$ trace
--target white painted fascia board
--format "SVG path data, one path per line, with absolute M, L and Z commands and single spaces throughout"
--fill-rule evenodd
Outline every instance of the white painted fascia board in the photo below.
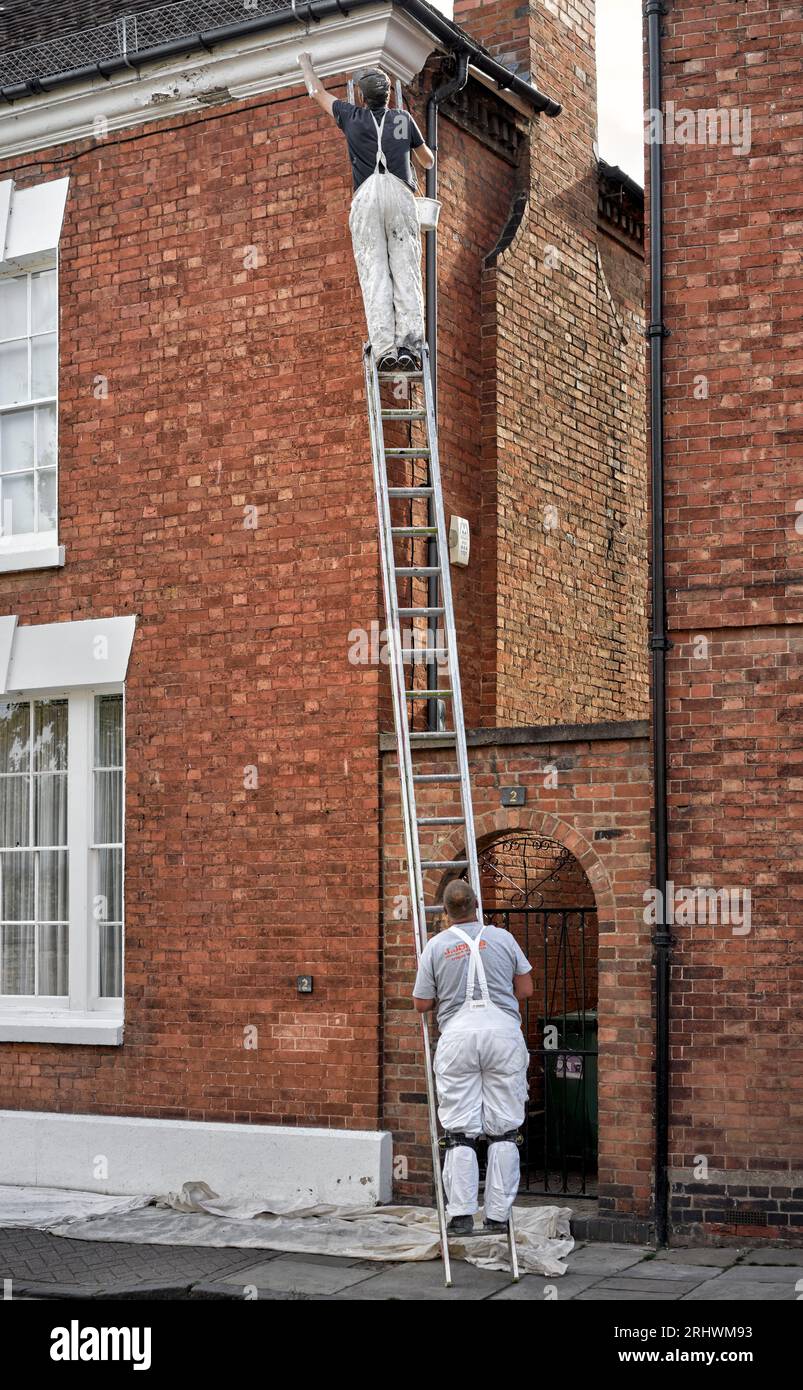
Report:
M 296 20 L 266 33 L 245 35 L 214 46 L 212 54 L 201 53 L 189 43 L 187 53 L 146 64 L 139 71 L 126 69 L 113 73 L 108 80 L 98 76 L 15 101 L 0 110 L 0 160 L 69 142 L 95 137 L 99 145 L 107 133 L 175 115 L 303 84 L 296 57 L 302 49 L 311 52 L 320 77 L 346 76 L 362 65 L 379 64 L 404 83 L 410 82 L 439 44 L 422 26 L 387 2 L 373 7 L 324 19 L 305 32 Z
M 470 63 L 469 68 L 469 76 L 487 89 L 507 105 L 520 114 L 529 122 L 533 115 L 532 109 L 522 99 L 509 89 L 499 87 L 493 78 Z
M 7 692 L 29 692 L 57 687 L 72 688 L 124 683 L 133 640 L 136 618 L 132 615 L 84 620 L 70 622 L 16 626 L 6 684 Z

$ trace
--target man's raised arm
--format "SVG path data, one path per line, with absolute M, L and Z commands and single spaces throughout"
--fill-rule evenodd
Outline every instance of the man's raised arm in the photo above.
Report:
M 335 98 L 330 95 L 322 86 L 313 66 L 310 52 L 303 52 L 298 55 L 298 62 L 303 74 L 308 93 L 327 114 L 332 115 Z

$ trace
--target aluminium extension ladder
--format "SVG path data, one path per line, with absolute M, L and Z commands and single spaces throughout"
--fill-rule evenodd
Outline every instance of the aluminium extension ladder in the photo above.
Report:
M 425 875 L 430 871 L 465 870 L 478 902 L 478 919 L 483 921 L 449 566 L 449 551 L 440 479 L 436 425 L 428 349 L 424 346 L 421 371 L 379 373 L 369 344 L 363 351 L 387 627 L 387 635 L 416 962 L 427 941 L 427 919 L 442 913 L 439 903 L 425 901 Z M 428 1017 L 421 1015 L 429 1126 L 445 1283 L 452 1286 Z M 446 827 L 463 826 L 464 860 L 438 859 L 436 843 L 428 849 L 422 841 L 435 840 Z M 448 770 L 414 772 L 412 750 L 434 743 L 440 760 L 448 761 Z M 450 726 L 432 730 L 415 727 L 422 705 L 431 708 L 434 702 L 452 716 Z M 435 688 L 415 686 L 415 666 L 420 659 L 430 673 L 438 664 L 449 680 L 446 686 L 440 674 Z M 512 1213 L 507 1227 L 511 1272 L 515 1281 L 519 1275 Z M 434 606 L 416 593 L 438 580 L 438 600 Z M 386 444 L 387 426 L 407 434 L 406 445 Z M 403 639 L 418 637 L 422 618 L 426 623 L 424 647 Z M 418 814 L 416 794 L 419 787 L 426 802 L 425 814 Z M 426 545 L 425 563 L 416 563 L 416 549 Z M 415 512 L 426 510 L 424 524 L 416 524 Z M 421 443 L 412 439 L 415 432 L 424 435 Z

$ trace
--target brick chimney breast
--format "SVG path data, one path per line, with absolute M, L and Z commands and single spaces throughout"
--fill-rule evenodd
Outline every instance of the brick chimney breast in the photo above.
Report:
M 528 0 L 454 0 L 454 20 L 488 49 L 498 59 L 523 76 L 531 73 L 531 5 Z

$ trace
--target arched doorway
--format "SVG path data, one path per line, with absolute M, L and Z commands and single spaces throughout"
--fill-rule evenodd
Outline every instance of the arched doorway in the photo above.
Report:
M 525 1006 L 523 1024 L 530 1054 L 530 1093 L 522 1156 L 522 1188 L 527 1191 L 595 1196 L 598 1142 L 597 1025 L 598 979 L 598 931 L 595 895 L 581 863 L 561 842 L 530 832 L 515 832 L 500 835 L 480 850 L 479 862 L 485 918 L 512 932 L 533 966 L 534 994 Z

